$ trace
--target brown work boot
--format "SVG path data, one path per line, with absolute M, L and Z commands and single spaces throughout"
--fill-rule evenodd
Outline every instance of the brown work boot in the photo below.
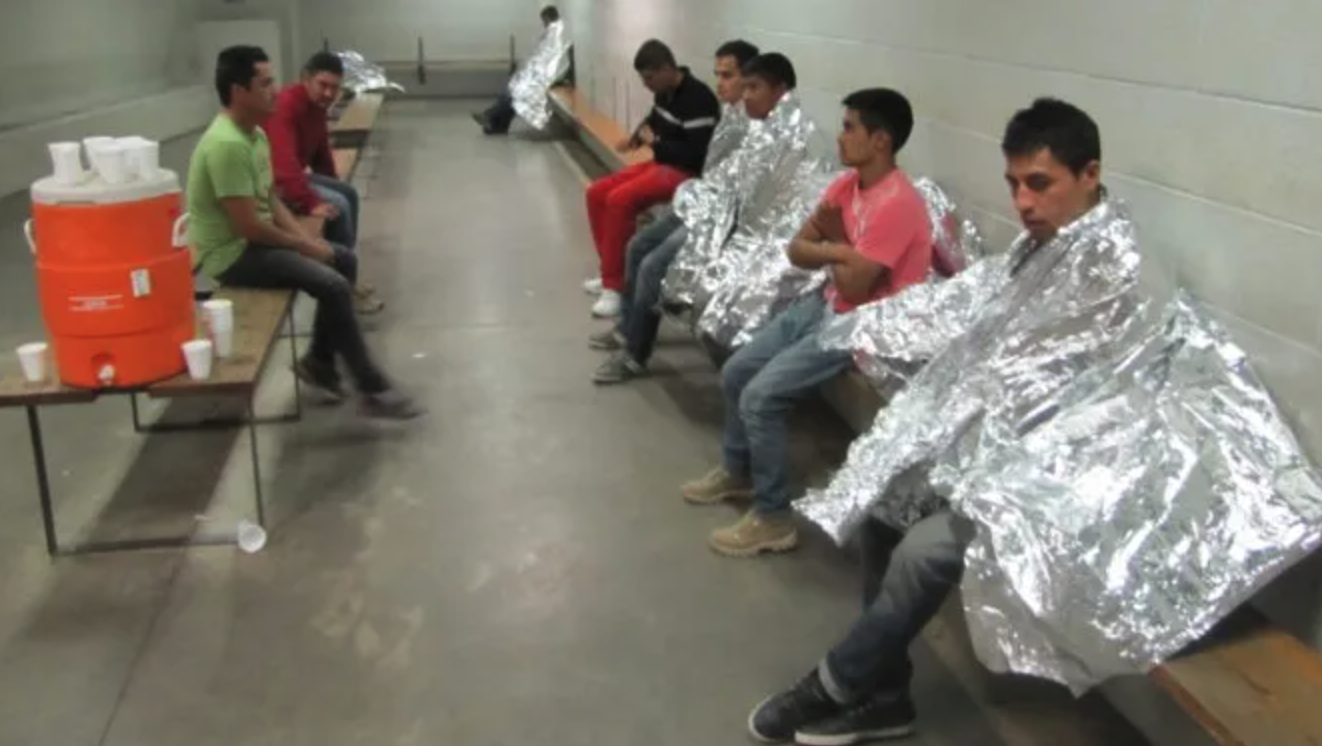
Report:
M 724 467 L 717 467 L 700 479 L 682 485 L 680 491 L 686 502 L 698 505 L 710 505 L 733 499 L 750 499 L 753 495 L 752 484 L 750 478 L 731 475 Z
M 771 518 L 758 515 L 755 511 L 750 511 L 733 526 L 714 531 L 709 538 L 711 548 L 724 556 L 750 558 L 765 552 L 775 553 L 791 551 L 797 547 L 798 539 L 797 530 L 791 517 Z

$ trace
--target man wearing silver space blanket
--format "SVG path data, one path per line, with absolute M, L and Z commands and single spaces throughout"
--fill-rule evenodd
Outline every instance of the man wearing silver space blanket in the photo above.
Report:
M 1088 115 L 1061 101 L 1041 100 L 1012 118 L 1003 139 L 1008 181 L 1026 231 L 1004 258 L 983 268 L 998 292 L 977 301 L 966 328 L 933 354 L 851 449 L 847 463 L 827 488 L 811 493 L 796 507 L 841 544 L 859 533 L 865 557 L 865 611 L 847 634 L 803 681 L 757 705 L 748 722 L 754 734 L 771 741 L 797 737 L 799 743 L 856 742 L 840 738 L 908 734 L 913 728 L 908 647 L 958 583 L 975 650 L 989 668 L 1051 678 L 1079 693 L 1114 675 L 1145 672 L 1206 632 L 1213 624 L 1318 545 L 1322 514 L 1322 478 L 1311 466 L 1239 349 L 1193 300 L 1182 294 L 1166 299 L 1139 288 L 1139 250 L 1127 207 L 1100 187 L 1100 136 Z M 869 546 L 883 523 L 908 531 L 888 560 Z M 907 357 L 905 350 L 875 349 L 879 359 Z
M 572 42 L 558 9 L 548 4 L 540 11 L 543 31 L 533 52 L 512 77 L 505 93 L 501 95 L 493 105 L 483 112 L 474 114 L 473 118 L 487 135 L 502 135 L 507 133 L 516 115 L 524 119 L 529 125 L 538 130 L 544 129 L 551 117 L 548 101 L 549 90 L 560 82 L 570 70 L 570 53 Z

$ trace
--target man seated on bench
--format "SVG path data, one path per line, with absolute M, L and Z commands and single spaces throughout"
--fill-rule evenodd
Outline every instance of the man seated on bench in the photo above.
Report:
M 749 717 L 748 726 L 753 735 L 764 742 L 795 741 L 800 744 L 836 744 L 905 736 L 912 732 L 916 714 L 908 692 L 913 669 L 907 650 L 936 613 L 963 573 L 965 549 L 974 536 L 974 525 L 945 508 L 916 523 L 890 554 L 880 522 L 869 520 L 860 528 L 864 565 L 864 612 L 845 636 L 806 677 L 787 690 L 760 703 Z M 1030 251 L 1020 262 L 1020 268 L 1064 227 L 1083 217 L 1100 202 L 1100 137 L 1096 124 L 1087 114 L 1065 102 L 1045 100 L 1017 113 L 1008 125 L 1002 143 L 1013 202 L 1030 240 Z M 1050 329 L 1051 318 L 1034 325 L 1039 330 Z
M 471 116 L 487 135 L 503 135 L 507 134 L 517 115 L 513 93 L 507 88 L 492 105 L 482 112 L 474 112 Z M 538 61 L 538 57 L 546 51 L 542 46 L 548 42 L 548 34 L 552 33 L 551 25 L 562 21 L 559 10 L 552 4 L 542 8 L 540 15 L 543 31 L 538 43 L 538 48 L 525 65 Z M 568 70 L 564 77 L 551 83 L 550 87 L 560 85 L 564 79 L 572 75 L 572 70 Z M 520 75 L 516 74 L 512 84 L 518 81 Z
M 392 386 L 370 356 L 353 307 L 353 286 L 357 271 L 356 256 L 346 248 L 307 234 L 275 193 L 269 145 L 261 126 L 273 109 L 273 80 L 267 54 L 256 46 L 234 46 L 221 51 L 216 62 L 215 86 L 223 107 L 200 140 L 192 156 L 187 187 L 190 241 L 198 253 L 201 270 L 224 285 L 304 291 L 318 302 L 310 350 L 295 366 L 299 380 L 339 401 L 345 396 L 335 358 L 342 357 L 361 395 L 364 414 L 391 419 L 407 419 L 423 414 L 423 409 Z
M 788 482 L 787 416 L 795 403 L 853 364 L 850 352 L 822 349 L 816 334 L 834 315 L 890 295 L 925 279 L 932 263 L 931 231 L 924 200 L 894 160 L 912 133 L 913 113 L 905 96 L 887 88 L 854 92 L 843 101 L 846 112 L 838 143 L 840 160 L 852 170 L 833 184 L 788 249 L 792 263 L 806 269 L 826 268 L 831 276 L 824 293 L 803 296 L 773 320 L 725 363 L 721 377 L 726 400 L 722 465 L 704 477 L 680 488 L 686 502 L 701 505 L 715 504 L 731 498 L 753 497 L 753 508 L 735 525 L 714 532 L 708 541 L 714 550 L 726 556 L 748 557 L 796 548 L 798 536 L 792 514 Z
M 672 214 L 668 220 L 662 218 L 643 230 L 629 243 L 627 276 L 624 297 L 629 301 L 615 329 L 592 336 L 588 343 L 592 348 L 615 352 L 591 375 L 595 384 L 622 384 L 645 374 L 661 325 L 661 313 L 656 308 L 661 302 L 661 287 L 670 266 L 689 237 L 689 232 L 681 220 Z M 737 91 L 727 91 L 726 79 L 719 77 L 723 48 L 717 52 L 718 86 L 722 100 L 739 95 L 750 119 L 766 120 L 781 99 L 799 84 L 794 65 L 784 54 L 773 52 L 752 58 L 744 63 Z
M 279 198 L 297 214 L 312 215 L 326 220 L 326 236 L 332 242 L 355 251 L 359 216 L 359 194 L 350 184 L 338 178 L 329 137 L 328 110 L 338 98 L 344 74 L 343 61 L 330 52 L 319 52 L 310 59 L 304 68 L 301 81 L 289 85 L 277 95 L 275 112 L 263 126 L 269 137 Z M 361 313 L 378 313 L 384 306 L 372 289 L 359 282 L 355 288 L 356 309 Z
M 631 137 L 617 144 L 616 150 L 625 152 L 647 146 L 653 150 L 653 161 L 631 166 L 594 182 L 586 192 L 587 212 L 599 260 L 602 291 L 592 309 L 593 316 L 612 319 L 621 313 L 621 294 L 624 284 L 626 247 L 635 230 L 638 216 L 653 205 L 669 201 L 682 182 L 701 173 L 709 143 L 720 114 L 720 104 L 710 88 L 694 76 L 687 67 L 679 67 L 670 48 L 658 40 L 649 40 L 641 46 L 635 57 L 634 66 L 646 88 L 654 93 L 654 105 L 648 116 Z

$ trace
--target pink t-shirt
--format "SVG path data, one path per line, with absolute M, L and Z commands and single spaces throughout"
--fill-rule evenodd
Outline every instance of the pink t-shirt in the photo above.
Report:
M 928 275 L 932 260 L 931 230 L 925 203 L 905 173 L 897 168 L 880 181 L 860 191 L 858 172 L 853 171 L 841 177 L 828 188 L 822 201 L 841 210 L 846 235 L 851 246 L 870 260 L 889 269 L 889 281 L 880 286 L 867 303 L 892 295 L 910 285 L 923 282 Z M 825 294 L 837 313 L 847 312 L 857 307 L 841 298 L 833 285 L 828 283 Z

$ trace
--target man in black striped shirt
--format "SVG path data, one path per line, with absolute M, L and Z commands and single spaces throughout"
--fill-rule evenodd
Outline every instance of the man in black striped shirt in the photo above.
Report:
M 653 158 L 596 181 L 588 188 L 586 198 L 589 220 L 600 261 L 603 292 L 592 312 L 601 318 L 619 315 L 624 278 L 626 246 L 634 231 L 638 215 L 649 207 L 670 200 L 679 184 L 690 178 L 700 175 L 712 134 L 720 114 L 719 102 L 709 87 L 676 62 L 672 51 L 660 41 L 650 40 L 641 45 L 633 64 L 645 86 L 654 93 L 654 105 L 647 117 L 630 138 L 616 145 L 620 153 L 650 147 Z

